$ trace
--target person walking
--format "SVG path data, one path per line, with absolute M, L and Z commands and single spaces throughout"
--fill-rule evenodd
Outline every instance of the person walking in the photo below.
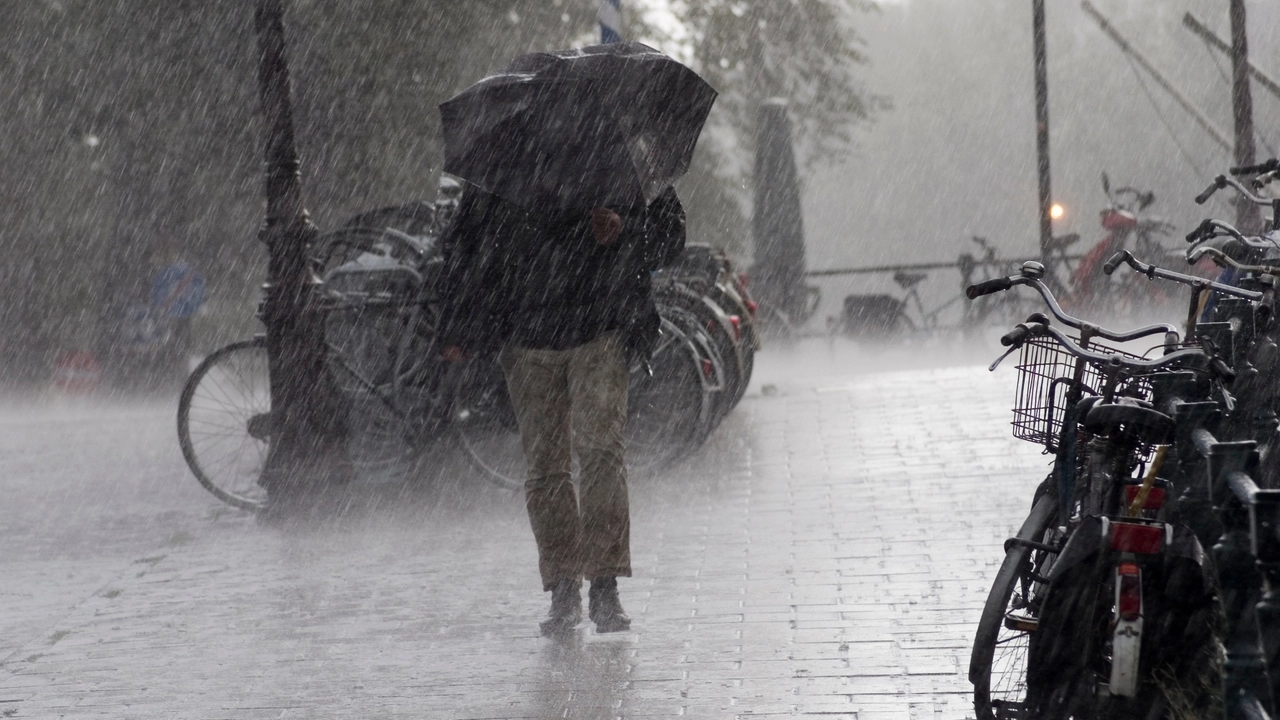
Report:
M 550 612 L 539 628 L 545 637 L 572 631 L 581 621 L 581 585 L 584 577 L 590 580 L 588 615 L 600 633 L 626 631 L 631 625 L 619 598 L 617 578 L 631 576 L 629 509 L 624 456 L 629 370 L 648 359 L 659 334 L 660 321 L 653 298 L 650 273 L 677 259 L 685 244 L 685 214 L 672 187 L 644 206 L 532 211 L 467 183 L 453 220 L 440 238 L 444 262 L 439 285 L 441 309 L 439 339 L 446 361 L 497 352 L 518 423 L 528 470 L 525 492 L 527 510 L 537 548 L 543 590 L 552 593 Z M 579 457 L 580 475 L 576 492 L 571 472 L 573 454 Z

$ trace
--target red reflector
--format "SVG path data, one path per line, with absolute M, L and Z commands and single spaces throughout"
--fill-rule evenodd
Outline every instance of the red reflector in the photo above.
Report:
M 1157 487 L 1152 487 L 1147 496 L 1143 509 L 1152 510 L 1158 510 L 1162 508 L 1165 503 L 1166 496 L 1166 492 L 1165 488 Z M 1140 489 L 1140 486 L 1133 485 L 1125 487 L 1126 505 L 1131 505 L 1136 498 Z
M 1163 526 L 1116 522 L 1111 522 L 1110 548 L 1115 551 L 1148 554 L 1160 552 L 1165 532 Z
M 743 272 L 738 274 L 738 280 L 740 285 L 745 288 L 749 287 L 749 280 L 747 272 Z
M 729 320 L 734 330 L 735 340 L 741 340 L 741 318 L 736 315 L 730 315 Z
M 753 300 L 748 300 L 746 304 L 749 311 L 753 317 L 757 315 L 758 303 Z
M 714 366 L 711 360 L 705 359 L 701 359 L 702 372 L 707 378 L 711 378 L 714 373 Z
M 1123 563 L 1117 569 L 1117 579 L 1119 583 L 1118 600 L 1118 613 L 1121 619 L 1127 621 L 1137 620 L 1140 616 L 1142 608 L 1141 581 L 1139 568 L 1135 564 L 1129 563 Z

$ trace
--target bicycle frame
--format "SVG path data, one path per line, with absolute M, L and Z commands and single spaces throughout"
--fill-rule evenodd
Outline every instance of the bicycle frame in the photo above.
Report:
M 1137 698 L 1140 691 L 1140 663 L 1146 606 L 1143 590 L 1144 567 L 1172 546 L 1173 526 L 1151 516 L 1163 507 L 1165 490 L 1152 494 L 1164 455 L 1161 451 L 1148 469 L 1143 458 L 1144 433 L 1155 439 L 1159 422 L 1143 432 L 1140 420 L 1145 416 L 1166 421 L 1170 432 L 1174 421 L 1163 414 L 1131 404 L 1118 395 L 1125 378 L 1184 367 L 1205 368 L 1209 357 L 1200 349 L 1179 348 L 1179 335 L 1171 325 L 1157 324 L 1126 332 L 1109 330 L 1066 314 L 1039 278 L 1039 263 L 1026 263 L 1021 275 L 989 281 L 968 288 L 970 298 L 1026 284 L 1037 291 L 1056 318 L 1081 332 L 1079 344 L 1049 324 L 1044 315 L 1034 316 L 1001 340 L 1013 350 L 1038 338 L 1050 339 L 1076 359 L 1070 375 L 1048 384 L 1050 414 L 1056 387 L 1063 386 L 1064 417 L 1056 445 L 1053 474 L 1062 538 L 1047 578 L 1047 598 L 1052 604 L 1056 586 L 1080 572 L 1081 564 L 1093 556 L 1108 589 L 1107 657 L 1106 694 L 1118 698 Z M 1122 358 L 1094 345 L 1094 337 L 1125 341 L 1163 333 L 1166 354 L 1156 359 Z M 1086 369 L 1092 365 L 1103 379 L 1102 386 L 1091 388 L 1085 385 Z M 1045 702 L 1042 689 L 1033 689 L 1028 702 Z M 1090 671 L 1084 667 L 1079 682 L 1089 682 Z M 1031 646 L 1043 652 L 1044 644 L 1033 641 Z M 1051 655 L 1040 658 L 1040 662 L 1050 662 Z M 1082 458 L 1084 474 L 1077 474 Z M 1098 397 L 1083 397 L 1094 391 Z

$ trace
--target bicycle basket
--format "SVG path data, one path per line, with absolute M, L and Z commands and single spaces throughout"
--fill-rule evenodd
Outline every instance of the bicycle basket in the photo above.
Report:
M 1041 445 L 1051 450 L 1055 449 L 1062 430 L 1067 391 L 1075 374 L 1077 359 L 1050 337 L 1036 337 L 1027 340 L 1023 345 L 1016 369 L 1018 376 L 1012 423 L 1014 437 Z M 1122 376 L 1117 383 L 1116 394 L 1149 400 L 1151 392 L 1150 380 L 1142 376 Z M 1102 394 L 1106 378 L 1096 365 L 1085 362 L 1082 378 L 1084 396 Z M 1140 356 L 1103 345 L 1094 341 L 1089 345 L 1091 350 L 1139 360 Z

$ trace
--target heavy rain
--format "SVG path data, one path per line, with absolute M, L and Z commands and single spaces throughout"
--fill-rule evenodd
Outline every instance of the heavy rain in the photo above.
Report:
M 0 32 L 0 249 L 0 491 L 0 718 L 843 718 L 847 720 L 1266 718 L 1280 712 L 1280 395 L 1280 322 L 1275 317 L 1280 201 L 1280 6 L 1260 0 L 485 0 L 481 2 L 37 0 L 9 4 Z

